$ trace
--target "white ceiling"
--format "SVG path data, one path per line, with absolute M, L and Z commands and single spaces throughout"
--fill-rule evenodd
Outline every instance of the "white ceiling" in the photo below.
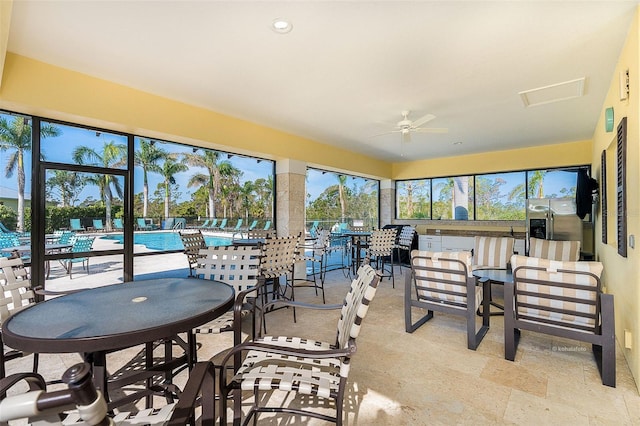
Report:
M 390 161 L 405 161 L 588 139 L 592 136 L 638 1 L 350 1 L 100 1 L 16 0 L 13 6 L 8 51 L 316 140 Z M 584 97 L 525 108 L 517 92 L 577 79 L 586 77 Z M 413 120 L 429 113 L 437 116 L 426 126 L 449 128 L 446 134 L 414 133 L 409 143 L 402 143 L 400 134 L 370 137 L 393 129 L 403 110 L 410 110 Z M 269 25 L 278 16 L 292 21 L 293 31 L 284 35 L 273 32 Z

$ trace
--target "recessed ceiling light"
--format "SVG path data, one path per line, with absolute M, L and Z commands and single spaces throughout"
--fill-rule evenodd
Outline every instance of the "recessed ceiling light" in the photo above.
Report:
M 463 143 L 460 141 L 455 141 L 457 142 L 453 142 L 453 145 L 460 145 Z
M 281 34 L 285 34 L 291 31 L 293 27 L 291 23 L 285 19 L 281 18 L 277 18 L 272 21 L 272 27 L 271 25 L 272 30 L 276 32 Z

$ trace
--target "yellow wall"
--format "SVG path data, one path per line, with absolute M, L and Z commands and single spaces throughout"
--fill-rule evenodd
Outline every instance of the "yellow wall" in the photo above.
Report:
M 592 142 L 587 140 L 574 142 L 527 148 L 491 152 L 453 157 L 424 160 L 406 163 L 393 163 L 392 168 L 393 179 L 410 179 L 426 177 L 434 177 L 483 173 L 540 168 L 557 167 L 572 165 L 582 165 L 591 164 Z
M 367 176 L 390 178 L 392 169 L 389 163 L 272 129 L 211 111 L 147 93 L 20 56 L 9 52 L 6 58 L 0 91 L 0 108 L 61 120 L 136 134 L 149 137 L 193 144 L 216 149 L 227 149 L 240 153 L 257 155 L 276 160 L 286 158 L 314 163 L 337 169 L 348 170 Z
M 628 247 L 628 258 L 623 258 L 617 254 L 615 209 L 616 203 L 615 132 L 606 133 L 604 127 L 604 112 L 607 107 L 614 107 L 614 123 L 616 128 L 622 117 L 627 116 L 627 218 L 628 234 L 640 237 L 640 184 L 640 147 L 639 108 L 640 84 L 639 23 L 640 9 L 638 9 L 611 81 L 610 88 L 603 106 L 600 118 L 593 137 L 592 168 L 597 179 L 601 181 L 600 157 L 603 150 L 608 150 L 607 173 L 607 192 L 609 216 L 608 227 L 608 244 L 602 244 L 602 229 L 598 219 L 596 223 L 596 250 L 598 259 L 604 263 L 604 280 L 608 292 L 614 294 L 616 317 L 616 334 L 619 342 L 624 348 L 624 330 L 631 331 L 634 343 L 632 349 L 622 349 L 637 384 L 640 384 L 640 315 L 638 311 L 640 304 L 640 247 L 635 249 Z M 630 71 L 630 95 L 628 100 L 619 101 L 619 73 L 626 69 Z

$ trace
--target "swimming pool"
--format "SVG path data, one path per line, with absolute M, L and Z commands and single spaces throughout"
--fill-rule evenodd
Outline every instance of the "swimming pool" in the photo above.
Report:
M 134 235 L 134 244 L 144 245 L 147 249 L 163 251 L 174 250 L 183 250 L 184 248 L 179 235 L 177 232 L 136 232 Z M 208 236 L 204 236 L 205 241 L 208 246 L 212 246 L 231 245 L 231 238 Z M 100 238 L 108 240 L 114 240 L 122 244 L 124 240 L 123 234 L 119 233 L 119 234 L 106 235 Z

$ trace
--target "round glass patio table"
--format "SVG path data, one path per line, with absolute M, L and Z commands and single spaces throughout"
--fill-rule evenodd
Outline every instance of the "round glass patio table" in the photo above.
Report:
M 233 307 L 234 291 L 231 286 L 217 281 L 182 278 L 165 278 L 111 285 L 80 291 L 38 303 L 11 316 L 2 326 L 2 336 L 6 345 L 20 350 L 39 353 L 64 353 L 77 352 L 82 353 L 115 350 L 170 337 L 179 333 L 186 332 L 219 316 Z
M 5 344 L 15 349 L 37 353 L 81 353 L 86 361 L 92 364 L 94 382 L 108 400 L 110 409 L 129 402 L 126 397 L 119 400 L 111 401 L 108 394 L 109 388 L 118 388 L 140 380 L 128 382 L 121 378 L 118 383 L 107 383 L 106 353 L 160 340 L 171 341 L 180 333 L 187 332 L 189 342 L 183 356 L 177 358 L 165 353 L 165 363 L 153 365 L 151 358 L 145 366 L 146 378 L 150 386 L 149 378 L 159 374 L 165 374 L 165 383 L 170 384 L 173 373 L 185 365 L 192 366 L 196 359 L 196 347 L 192 329 L 216 318 L 232 308 L 234 300 L 234 288 L 218 281 L 183 278 L 165 278 L 163 279 L 137 281 L 84 290 L 38 303 L 14 314 L 2 324 L 2 336 Z M 149 395 L 149 387 L 139 393 Z

